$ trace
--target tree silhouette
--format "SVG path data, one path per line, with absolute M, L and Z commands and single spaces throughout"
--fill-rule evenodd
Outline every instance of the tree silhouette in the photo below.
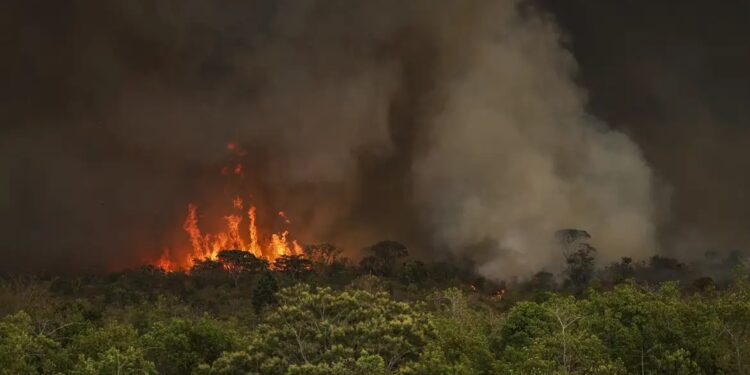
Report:
M 277 304 L 276 294 L 279 289 L 277 281 L 269 271 L 267 271 L 262 273 L 255 288 L 254 288 L 251 301 L 255 312 L 260 313 L 264 307 Z
M 258 258 L 250 252 L 241 250 L 221 250 L 218 255 L 218 261 L 222 264 L 225 271 L 229 272 L 233 279 L 236 288 L 239 281 L 243 274 L 256 274 L 264 271 L 268 269 L 268 261 Z
M 374 254 L 363 258 L 360 263 L 361 270 L 380 276 L 392 276 L 397 266 L 398 259 L 406 257 L 408 253 L 406 246 L 399 242 L 386 240 L 377 243 L 371 246 L 368 250 Z
M 322 244 L 305 245 L 304 249 L 304 253 L 307 258 L 320 263 L 324 265 L 329 266 L 336 261 L 339 256 L 343 251 L 330 243 L 324 243 Z
M 556 232 L 555 236 L 562 249 L 566 264 L 565 273 L 567 277 L 566 283 L 576 294 L 580 294 L 587 288 L 593 277 L 594 271 L 596 249 L 585 241 L 591 239 L 591 235 L 587 231 L 576 229 L 563 229 Z
M 284 255 L 276 259 L 274 263 L 274 269 L 282 273 L 290 275 L 296 280 L 298 280 L 312 271 L 312 261 L 300 255 Z

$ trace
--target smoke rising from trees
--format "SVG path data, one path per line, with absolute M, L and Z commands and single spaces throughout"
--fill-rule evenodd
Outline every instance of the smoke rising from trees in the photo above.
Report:
M 210 210 L 231 194 L 217 170 L 228 158 L 225 147 L 231 140 L 244 150 L 247 177 L 241 183 L 265 211 L 284 210 L 292 219 L 292 232 L 304 242 L 333 242 L 354 251 L 384 238 L 404 241 L 416 255 L 433 256 L 450 253 L 473 260 L 487 277 L 521 274 L 562 261 L 552 235 L 556 229 L 574 227 L 589 231 L 602 259 L 653 253 L 656 247 L 657 205 L 651 171 L 635 142 L 587 113 L 587 93 L 576 84 L 577 63 L 563 46 L 564 36 L 550 16 L 528 3 L 514 0 L 480 1 L 254 1 L 237 2 L 165 1 L 109 1 L 68 4 L 33 1 L 4 5 L 20 53 L 2 63 L 15 74 L 2 96 L 7 121 L 0 144 L 3 154 L 0 166 L 8 177 L 0 194 L 7 269 L 91 269 L 132 265 L 184 240 L 180 225 L 188 201 Z

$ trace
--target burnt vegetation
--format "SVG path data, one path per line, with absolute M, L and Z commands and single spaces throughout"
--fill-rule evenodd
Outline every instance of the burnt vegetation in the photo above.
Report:
M 110 274 L 55 277 L 4 276 L 0 285 L 0 374 L 436 374 L 631 374 L 746 374 L 750 369 L 750 283 L 746 259 L 742 252 L 708 252 L 700 262 L 688 263 L 658 255 L 644 260 L 624 259 L 597 267 L 596 252 L 586 231 L 567 229 L 555 233 L 561 251 L 560 270 L 542 270 L 524 279 L 492 280 L 476 274 L 474 266 L 458 259 L 428 260 L 411 258 L 405 244 L 385 240 L 366 248 L 359 262 L 346 257 L 340 248 L 327 243 L 304 246 L 303 254 L 280 256 L 272 263 L 241 250 L 222 250 L 216 259 L 195 260 L 190 270 L 170 273 L 152 265 Z

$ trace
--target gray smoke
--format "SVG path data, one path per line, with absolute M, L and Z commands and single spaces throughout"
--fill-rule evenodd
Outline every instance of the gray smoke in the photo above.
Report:
M 417 198 L 426 218 L 434 226 L 437 240 L 446 242 L 449 248 L 459 251 L 467 245 L 489 239 L 497 241 L 494 253 L 479 268 L 489 276 L 529 271 L 560 262 L 560 252 L 550 241 L 550 234 L 557 229 L 571 227 L 584 228 L 594 234 L 594 242 L 604 259 L 612 259 L 622 254 L 643 255 L 655 251 L 655 206 L 651 174 L 637 146 L 624 135 L 611 130 L 585 112 L 586 96 L 573 82 L 576 66 L 575 61 L 560 45 L 560 34 L 553 23 L 541 16 L 522 17 L 515 2 L 501 2 L 484 11 L 476 20 L 469 48 L 460 63 L 464 65 L 462 75 L 444 80 L 445 105 L 434 113 L 434 121 L 427 135 L 430 146 L 414 165 Z
M 45 25 L 40 32 L 21 32 L 29 56 L 53 82 L 17 81 L 17 87 L 40 86 L 27 94 L 31 104 L 6 106 L 16 125 L 4 131 L 4 166 L 14 178 L 2 207 L 3 217 L 15 217 L 7 246 L 16 255 L 33 248 L 57 254 L 51 259 L 69 259 L 65 267 L 84 267 L 75 259 L 87 259 L 86 267 L 132 265 L 185 241 L 180 228 L 186 203 L 194 201 L 208 213 L 227 202 L 239 187 L 250 193 L 267 218 L 283 208 L 292 219 L 291 233 L 305 242 L 331 241 L 354 252 L 383 238 L 405 241 L 416 255 L 435 257 L 448 251 L 477 262 L 481 273 L 496 278 L 522 274 L 561 262 L 559 251 L 551 245 L 552 234 L 559 228 L 577 227 L 592 233 L 603 259 L 650 253 L 655 249 L 655 203 L 651 173 L 635 143 L 586 113 L 586 94 L 574 81 L 577 63 L 562 45 L 562 34 L 546 14 L 524 2 L 512 0 L 482 1 L 257 1 L 237 3 L 115 1 L 65 10 L 75 14 L 76 24 Z M 224 150 L 230 140 L 245 150 L 246 178 L 228 189 L 218 169 L 235 158 Z M 41 258 L 14 261 L 9 267 L 50 268 L 54 262 Z M 58 37 L 71 48 L 57 66 L 43 60 L 57 51 Z M 52 215 L 61 219 L 44 221 L 41 240 L 29 224 Z M 55 104 L 41 114 L 35 109 L 51 102 Z M 30 10 L 18 5 L 19 19 Z

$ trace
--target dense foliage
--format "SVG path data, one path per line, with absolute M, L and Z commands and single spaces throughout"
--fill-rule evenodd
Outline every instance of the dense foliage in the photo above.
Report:
M 570 234 L 563 233 L 567 248 L 560 277 L 543 271 L 524 281 L 509 283 L 484 280 L 456 261 L 426 263 L 409 259 L 405 246 L 389 240 L 375 245 L 360 264 L 352 264 L 331 244 L 309 246 L 304 257 L 285 257 L 272 264 L 236 251 L 227 251 L 214 261 L 197 262 L 191 271 L 170 273 L 150 267 L 102 276 L 42 278 L 5 277 L 0 284 L 0 374 L 449 374 L 750 374 L 750 282 L 743 262 L 722 259 L 714 264 L 735 269 L 728 280 L 668 258 L 655 257 L 644 263 L 625 258 L 598 271 L 593 267 L 595 249 L 570 242 Z

